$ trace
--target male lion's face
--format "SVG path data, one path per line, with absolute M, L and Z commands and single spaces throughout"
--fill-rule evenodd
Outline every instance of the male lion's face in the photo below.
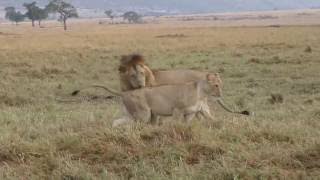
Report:
M 220 97 L 222 96 L 222 82 L 220 78 L 219 74 L 209 74 L 207 75 L 208 89 L 209 93 L 211 96 Z
M 127 72 L 127 76 L 131 86 L 136 89 L 142 88 L 146 86 L 146 79 L 145 70 L 142 65 L 137 64 L 137 65 L 132 66 Z

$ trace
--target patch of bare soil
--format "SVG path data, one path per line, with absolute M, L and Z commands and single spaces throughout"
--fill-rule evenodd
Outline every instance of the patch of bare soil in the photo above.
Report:
M 157 38 L 186 38 L 187 36 L 183 34 L 165 34 L 167 35 L 161 35 L 155 37 Z

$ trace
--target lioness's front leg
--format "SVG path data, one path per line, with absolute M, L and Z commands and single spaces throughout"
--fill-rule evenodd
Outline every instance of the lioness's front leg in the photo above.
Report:
M 204 102 L 201 107 L 200 113 L 201 111 L 201 113 L 206 119 L 213 120 L 214 118 L 210 111 L 210 107 L 209 107 L 207 102 Z
M 184 116 L 184 120 L 189 123 L 192 119 L 193 121 L 194 116 L 195 118 L 196 113 L 193 113 L 189 114 L 185 114 Z
M 125 105 L 123 104 L 121 108 L 122 112 L 122 115 L 123 117 L 113 121 L 112 127 L 117 127 L 123 124 L 130 123 L 128 122 L 133 122 L 132 116 L 131 115 L 128 111 Z
M 116 120 L 115 119 L 112 125 L 112 127 L 118 127 L 119 126 L 127 123 L 132 122 L 132 121 L 133 120 L 128 117 L 124 117 Z

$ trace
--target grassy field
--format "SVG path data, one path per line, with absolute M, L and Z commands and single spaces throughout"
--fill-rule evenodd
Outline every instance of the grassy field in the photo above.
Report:
M 63 32 L 62 27 L 53 27 L 31 29 L 29 24 L 17 26 L 4 25 L 0 26 L 0 88 L 0 179 L 62 179 L 69 180 L 92 179 L 320 179 L 320 173 L 320 26 L 257 27 L 223 27 L 175 26 L 163 24 L 125 25 L 100 25 L 88 22 L 73 24 L 68 32 Z M 256 114 L 250 117 L 228 114 L 214 103 L 211 104 L 216 118 L 215 121 L 195 120 L 190 124 L 184 124 L 168 118 L 161 127 L 137 123 L 133 126 L 116 129 L 111 128 L 112 121 L 121 115 L 118 102 L 104 99 L 108 94 L 98 90 L 86 91 L 77 98 L 72 98 L 68 95 L 75 89 L 84 85 L 101 84 L 119 89 L 117 67 L 120 55 L 136 52 L 143 53 L 152 69 L 169 69 L 188 68 L 221 73 L 224 84 L 224 96 L 229 105 L 237 109 L 249 109 Z M 74 102 L 61 102 L 56 99 L 68 99 Z

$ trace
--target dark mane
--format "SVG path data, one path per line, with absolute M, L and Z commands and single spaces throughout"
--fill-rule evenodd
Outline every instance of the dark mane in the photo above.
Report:
M 127 70 L 128 69 L 138 64 L 142 64 L 143 65 L 145 64 L 145 60 L 143 56 L 140 54 L 132 54 L 128 55 L 123 55 L 120 60 L 120 64 L 119 69 L 120 72 L 126 72 Z

